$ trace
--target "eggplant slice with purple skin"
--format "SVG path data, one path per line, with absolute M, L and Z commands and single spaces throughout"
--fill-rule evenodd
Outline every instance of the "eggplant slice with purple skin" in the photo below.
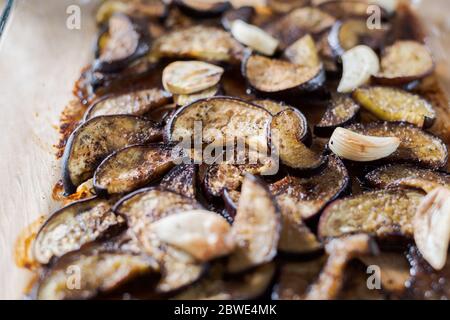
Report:
M 234 138 L 242 139 L 247 144 L 258 148 L 267 149 L 269 140 L 269 127 L 271 119 L 271 114 L 261 107 L 236 98 L 226 97 L 214 97 L 196 101 L 179 109 L 170 119 L 166 126 L 165 133 L 165 139 L 169 142 L 178 142 L 185 141 L 189 142 L 194 140 L 195 127 L 196 123 L 201 124 L 202 134 L 202 144 L 217 144 L 223 148 L 226 142 Z
M 357 123 L 349 126 L 348 129 L 357 133 L 370 136 L 387 137 L 395 137 L 399 138 L 401 142 L 399 148 L 390 156 L 384 159 L 385 161 L 408 162 L 417 163 L 422 166 L 428 167 L 432 169 L 440 169 L 447 165 L 448 153 L 446 144 L 439 138 L 415 126 L 405 123 L 383 122 L 373 122 L 375 123 L 363 124 Z
M 196 188 L 197 180 L 197 176 L 198 166 L 194 164 L 180 164 L 172 169 L 169 173 L 166 174 L 159 185 L 160 187 L 177 193 L 190 198 L 195 199 L 197 192 Z
M 69 252 L 77 250 L 87 243 L 108 237 L 113 236 L 125 228 L 125 220 L 111 211 L 111 208 L 116 199 L 103 199 L 96 197 L 85 200 L 81 200 L 73 203 L 57 211 L 51 215 L 40 229 L 34 241 L 33 250 L 33 256 L 40 264 L 48 264 L 52 259 L 60 257 Z
M 350 234 L 363 233 L 371 234 L 383 239 L 388 239 L 399 236 L 407 238 L 411 238 L 413 234 L 413 229 L 412 220 L 415 214 L 417 208 L 424 195 L 423 193 L 413 190 L 392 189 L 386 190 L 373 191 L 335 201 L 325 209 L 320 219 L 319 226 L 319 235 L 322 239 L 340 237 Z
M 324 114 L 318 124 L 315 125 L 314 129 L 314 133 L 319 136 L 324 137 L 329 137 L 337 127 L 342 127 L 348 125 L 354 121 L 355 121 L 358 116 L 359 111 L 361 107 L 350 97 L 342 94 L 338 94 L 333 96 Z
M 64 150 L 63 161 L 63 179 L 64 189 L 67 194 L 73 193 L 80 184 L 92 177 L 97 167 L 107 156 L 116 151 L 130 145 L 148 143 L 157 141 L 161 139 L 161 130 L 151 121 L 138 117 L 130 115 L 116 115 L 112 116 L 102 116 L 96 117 L 80 125 L 71 135 Z
M 84 122 L 96 116 L 109 115 L 126 114 L 139 116 L 143 116 L 148 113 L 170 103 L 172 99 L 171 94 L 163 90 L 154 88 L 155 89 L 149 89 L 123 94 L 116 96 L 107 96 L 91 105 L 84 115 Z
M 398 41 L 386 48 L 381 58 L 381 69 L 379 73 L 373 77 L 376 82 L 385 85 L 393 85 L 397 86 L 402 85 L 406 85 L 417 80 L 420 80 L 433 73 L 435 69 L 435 63 L 430 51 L 424 44 L 414 41 Z
M 332 27 L 336 20 L 333 16 L 315 7 L 304 7 L 295 9 L 278 19 L 268 24 L 264 29 L 275 38 L 279 40 L 282 49 L 286 48 L 298 39 L 308 33 L 313 35 L 317 35 Z
M 145 55 L 150 51 L 149 38 L 142 27 L 125 14 L 120 13 L 116 13 L 109 18 L 108 27 L 105 32 L 100 35 L 98 40 L 97 57 L 93 65 L 93 70 L 105 73 L 114 73 L 119 72 L 125 69 L 134 62 Z
M 328 36 L 328 42 L 333 53 L 336 57 L 340 57 L 347 51 L 358 45 L 366 45 L 376 51 L 380 49 L 386 40 L 387 34 L 389 29 L 387 25 L 383 25 L 381 29 L 369 29 L 367 25 L 367 21 L 362 19 L 350 19 L 343 21 L 338 21 L 332 28 Z
M 159 58 L 195 59 L 207 61 L 232 63 L 236 63 L 240 61 L 243 53 L 243 46 L 233 38 L 230 34 L 220 28 L 198 25 L 179 30 L 175 30 L 168 33 L 155 40 L 152 50 L 152 54 Z
M 407 122 L 422 128 L 428 128 L 432 126 L 436 117 L 436 113 L 430 103 L 419 95 L 413 94 L 407 91 L 396 88 L 377 86 L 373 86 L 365 88 L 358 88 L 353 93 L 354 100 L 360 104 L 365 109 L 372 113 L 379 119 L 392 122 L 399 121 Z
M 229 1 L 225 0 L 210 1 L 206 0 L 174 0 L 174 2 L 182 12 L 190 16 L 197 18 L 208 18 L 221 15 L 224 12 L 231 8 L 231 5 Z
M 232 228 L 232 233 L 235 238 L 237 246 L 234 252 L 230 255 L 227 267 L 227 271 L 231 273 L 239 273 L 271 261 L 276 256 L 278 243 L 280 232 L 280 224 L 279 209 L 265 183 L 252 175 L 246 175 L 239 200 L 236 214 Z
M 309 128 L 306 119 L 302 113 L 295 109 L 291 108 L 284 110 L 274 116 L 271 123 L 271 143 L 279 156 L 282 164 L 294 170 L 302 171 L 316 169 L 324 163 L 325 158 L 322 154 L 307 147 L 302 141 L 309 136 Z
M 172 148 L 162 144 L 152 144 L 148 145 L 135 145 L 124 148 L 117 151 L 108 156 L 97 168 L 94 175 L 94 187 L 97 194 L 120 194 L 130 192 L 146 185 L 159 179 L 174 166 L 174 161 L 172 153 Z
M 268 263 L 243 274 L 227 278 L 223 266 L 219 264 L 212 266 L 207 275 L 199 282 L 193 285 L 175 297 L 174 300 L 218 300 L 249 300 L 261 298 L 269 288 L 276 271 L 275 263 Z
M 242 64 L 242 73 L 248 84 L 254 91 L 260 95 L 265 96 L 279 98 L 295 96 L 318 90 L 323 87 L 325 80 L 325 73 L 322 65 L 312 67 L 297 65 L 287 61 L 268 58 L 260 55 L 250 54 L 244 60 Z
M 292 201 L 292 207 L 296 207 L 295 215 L 289 217 L 290 220 L 294 219 L 298 225 L 303 219 L 308 220 L 320 213 L 327 204 L 342 195 L 346 193 L 350 185 L 350 180 L 348 172 L 342 161 L 337 157 L 333 156 L 329 156 L 327 165 L 322 172 L 305 178 L 301 178 L 293 176 L 288 176 L 270 185 L 271 192 L 279 202 L 285 202 L 288 204 Z
M 405 179 L 418 179 L 423 180 L 441 185 L 450 187 L 450 175 L 448 172 L 429 170 L 431 169 L 422 168 L 408 164 L 392 164 L 378 168 L 366 174 L 364 178 L 366 184 L 371 187 L 383 189 L 398 184 L 400 186 Z
M 147 276 L 145 279 L 148 283 L 149 289 L 155 287 L 159 272 L 159 267 L 157 262 L 153 259 L 145 255 L 138 255 L 127 252 L 118 251 L 109 249 L 107 245 L 94 243 L 83 247 L 80 250 L 69 253 L 60 258 L 44 275 L 43 279 L 39 281 L 37 296 L 38 300 L 70 300 L 89 299 L 94 298 L 100 295 L 110 293 L 118 289 L 123 285 L 136 279 L 153 274 L 156 276 L 151 281 Z

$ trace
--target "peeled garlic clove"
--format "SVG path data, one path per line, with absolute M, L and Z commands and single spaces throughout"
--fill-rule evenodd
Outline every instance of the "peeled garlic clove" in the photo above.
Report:
M 178 61 L 170 64 L 163 70 L 162 80 L 165 90 L 175 94 L 192 94 L 212 87 L 218 84 L 224 71 L 224 69 L 218 66 L 208 63 L 199 61 Z
M 338 87 L 337 91 L 343 93 L 347 93 L 352 91 L 367 82 L 371 77 L 379 72 L 380 64 L 378 56 L 370 47 L 363 45 L 359 45 L 349 50 L 342 55 L 343 71 L 342 78 Z
M 421 202 L 417 209 L 416 214 L 413 220 L 414 234 L 414 239 L 419 250 L 426 261 L 436 270 L 440 270 L 445 266 L 447 258 L 448 246 L 450 238 L 450 189 L 443 187 L 438 187 L 428 194 Z
M 279 41 L 273 37 L 263 30 L 253 25 L 247 23 L 241 20 L 235 20 L 231 26 L 231 32 L 234 38 L 243 44 L 265 55 L 272 56 L 275 52 L 278 46 Z
M 330 139 L 329 147 L 333 153 L 342 158 L 354 161 L 363 162 L 367 162 L 382 159 L 387 157 L 396 151 L 400 144 L 400 140 L 396 137 L 378 137 L 361 135 L 350 130 L 339 127 L 334 130 L 334 131 Z
M 230 225 L 226 220 L 216 213 L 204 210 L 192 210 L 171 215 L 156 222 L 152 225 L 152 230 L 160 240 L 176 247 L 190 254 L 200 261 L 207 261 L 230 253 L 234 247 L 234 243 L 230 234 Z

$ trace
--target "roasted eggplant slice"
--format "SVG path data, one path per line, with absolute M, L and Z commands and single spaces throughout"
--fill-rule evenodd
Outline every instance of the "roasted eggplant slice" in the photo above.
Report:
M 198 169 L 197 165 L 191 164 L 180 164 L 171 170 L 162 180 L 160 184 L 160 187 L 179 194 L 190 198 L 195 199 L 196 195 L 196 189 L 197 173 Z
M 271 125 L 271 142 L 275 148 L 279 156 L 282 163 L 288 167 L 297 170 L 306 170 L 315 169 L 324 163 L 324 157 L 320 154 L 306 147 L 302 141 L 309 136 L 309 128 L 307 124 L 306 119 L 303 114 L 292 108 L 282 111 L 273 117 Z
M 443 168 L 447 163 L 448 154 L 447 147 L 441 139 L 426 132 L 412 125 L 401 123 L 376 122 L 364 125 L 360 124 L 353 124 L 347 128 L 353 131 L 364 135 L 384 137 L 395 137 L 399 138 L 401 142 L 399 148 L 390 156 L 385 159 L 393 161 L 402 161 L 413 162 L 435 169 Z
M 291 254 L 310 254 L 318 251 L 323 247 L 317 239 L 315 235 L 304 223 L 302 217 L 302 212 L 297 205 L 297 201 L 289 197 L 279 197 L 276 199 L 281 212 L 282 222 L 281 232 L 278 246 L 278 250 L 284 253 Z
M 214 1 L 208 0 L 174 0 L 174 2 L 180 9 L 184 13 L 190 16 L 199 18 L 206 17 L 212 17 L 221 15 L 224 12 L 231 8 L 230 2 L 226 0 L 218 0 Z
M 406 179 L 419 179 L 445 186 L 450 186 L 450 174 L 446 172 L 433 171 L 433 170 L 422 168 L 413 165 L 403 164 L 395 164 L 393 165 L 388 165 L 374 170 L 366 175 L 365 178 L 366 183 L 371 187 L 383 189 L 395 185 L 400 185 Z
M 102 116 L 96 117 L 84 123 L 75 130 L 71 135 L 68 141 L 64 152 L 63 161 L 63 180 L 65 192 L 69 194 L 75 191 L 76 187 L 88 179 L 92 177 L 97 166 L 110 154 L 115 151 L 127 146 L 140 143 L 147 143 L 157 141 L 161 139 L 161 130 L 151 121 L 131 115 L 115 115 L 113 116 Z
M 40 229 L 34 242 L 33 250 L 33 254 L 36 260 L 42 264 L 46 264 L 50 262 L 53 257 L 58 258 L 69 252 L 78 250 L 85 244 L 107 236 L 113 236 L 125 227 L 125 220 L 111 211 L 111 206 L 115 199 L 107 200 L 95 197 L 90 199 L 77 201 L 53 213 Z
M 332 0 L 328 1 L 322 1 L 318 6 L 318 8 L 340 20 L 351 18 L 367 18 L 371 14 L 368 8 L 371 4 L 370 1 L 350 0 Z M 389 15 L 383 7 L 380 7 L 381 11 L 381 18 L 383 19 L 388 17 Z
M 400 89 L 387 87 L 375 86 L 376 87 L 361 88 L 354 90 L 353 97 L 360 105 L 380 119 L 387 121 L 402 121 L 410 123 L 420 127 L 431 127 L 435 119 L 436 115 L 432 105 L 426 100 L 419 96 Z
M 276 169 L 277 164 L 272 157 L 264 156 L 253 150 L 238 150 L 232 155 L 235 157 L 217 164 L 210 165 L 207 170 L 204 177 L 204 188 L 208 195 L 215 197 L 220 197 L 225 189 L 229 191 L 236 191 L 240 188 L 246 174 L 249 173 L 255 175 L 272 175 L 278 172 Z
M 311 35 L 307 34 L 301 38 L 296 41 L 284 50 L 284 57 L 289 61 L 294 64 L 299 65 L 310 68 L 315 68 L 322 65 L 318 52 L 318 50 L 315 44 L 314 40 Z
M 116 13 L 110 17 L 107 32 L 103 33 L 98 40 L 97 59 L 94 63 L 93 70 L 101 72 L 110 73 L 118 72 L 126 68 L 138 59 L 146 55 L 150 49 L 149 42 L 141 27 L 130 19 L 126 14 Z
M 222 265 L 218 264 L 214 265 L 208 273 L 206 277 L 183 292 L 175 297 L 176 300 L 214 300 L 218 299 L 223 300 L 247 300 L 260 298 L 266 291 L 270 285 L 276 269 L 274 263 L 270 263 L 259 267 L 254 270 L 238 276 L 234 276 L 231 280 L 226 278 Z
M 404 85 L 424 78 L 432 73 L 436 67 L 430 52 L 426 46 L 418 42 L 412 41 L 398 41 L 391 46 L 385 49 L 384 53 L 381 59 L 381 72 L 374 77 L 376 82 L 387 85 Z
M 267 25 L 266 30 L 281 42 L 282 48 L 285 48 L 303 36 L 308 33 L 316 35 L 332 27 L 335 22 L 335 18 L 331 15 L 317 8 L 311 7 L 305 7 L 301 8 L 298 8 L 291 11 L 282 17 Z
M 362 233 L 374 234 L 378 237 L 388 239 L 393 236 L 398 236 L 411 237 L 413 233 L 412 220 L 418 206 L 423 197 L 422 193 L 411 190 L 382 190 L 378 191 L 368 192 L 359 195 L 335 201 L 326 208 L 320 219 L 319 228 L 319 234 L 321 238 L 340 237 L 347 234 Z
M 274 116 L 282 111 L 283 111 L 289 108 L 290 107 L 282 102 L 279 102 L 268 99 L 264 99 L 262 100 L 253 100 L 252 103 L 262 107 L 268 111 L 272 116 Z
M 337 94 L 333 97 L 320 121 L 314 128 L 314 133 L 319 136 L 326 137 L 331 135 L 336 128 L 348 125 L 352 122 L 357 118 L 360 107 L 356 102 L 352 99 L 346 95 Z
M 226 62 L 234 63 L 241 60 L 243 51 L 243 47 L 228 33 L 216 27 L 207 27 L 208 26 L 195 26 L 173 31 L 166 34 L 155 41 L 152 52 L 156 57 L 165 58 L 190 58 L 209 61 Z
M 280 97 L 301 94 L 307 92 L 315 91 L 321 88 L 325 81 L 325 74 L 322 65 L 311 67 L 306 67 L 301 65 L 297 65 L 287 61 L 275 59 L 271 59 L 263 56 L 251 54 L 243 61 L 242 68 L 242 73 L 253 90 L 262 95 Z
M 212 87 L 218 84 L 224 71 L 224 69 L 218 66 L 208 63 L 200 61 L 177 61 L 167 65 L 163 72 L 162 79 L 164 88 L 168 91 L 174 94 L 182 94 L 184 95 L 196 93 Z
M 123 13 L 128 15 L 133 16 L 141 15 L 147 18 L 156 19 L 161 19 L 165 17 L 167 13 L 167 9 L 165 1 L 157 0 L 121 1 L 115 0 L 105 0 L 102 4 L 97 11 L 96 16 L 96 20 L 99 25 L 101 25 L 108 21 L 111 16 L 116 13 Z
M 328 203 L 347 191 L 350 181 L 348 172 L 341 160 L 334 156 L 330 156 L 328 160 L 327 167 L 320 173 L 307 178 L 300 178 L 292 176 L 288 176 L 280 181 L 273 183 L 270 187 L 272 193 L 276 198 L 278 202 L 293 201 L 297 210 L 301 217 L 295 216 L 298 222 L 300 218 L 304 219 L 308 219 L 319 213 L 324 207 Z
M 94 188 L 98 194 L 119 194 L 129 192 L 137 189 L 159 179 L 174 166 L 174 161 L 171 148 L 161 144 L 155 144 L 151 145 L 135 145 L 118 150 L 106 158 L 97 168 L 94 175 Z
M 326 256 L 322 256 L 309 261 L 295 262 L 284 263 L 280 269 L 279 277 L 272 293 L 272 299 L 277 300 L 302 300 L 307 292 L 309 287 L 319 276 L 322 269 L 326 262 Z
M 224 202 L 225 206 L 225 208 L 232 219 L 234 219 L 237 210 L 237 206 L 240 196 L 240 191 L 224 189 L 222 193 L 222 198 Z
M 275 13 L 285 14 L 288 13 L 297 8 L 300 8 L 308 5 L 310 1 L 308 0 L 267 0 L 267 4 L 271 10 L 272 9 Z
M 155 260 L 147 256 L 121 252 L 116 252 L 107 250 L 100 245 L 98 246 L 89 246 L 68 254 L 58 260 L 45 275 L 39 284 L 37 296 L 39 300 L 54 300 L 87 299 L 95 297 L 99 295 L 111 292 L 128 282 L 139 277 L 150 274 L 153 272 L 159 272 L 159 267 Z M 155 284 L 148 280 L 148 287 L 151 289 Z
M 328 39 L 329 45 L 336 57 L 341 57 L 346 51 L 351 49 L 358 45 L 366 45 L 376 51 L 383 45 L 388 31 L 388 26 L 383 25 L 381 29 L 369 29 L 366 20 L 358 19 L 350 19 L 343 22 L 339 21 L 334 25 L 329 34 Z
M 280 223 L 279 210 L 268 189 L 264 183 L 253 176 L 247 175 L 243 183 L 241 194 L 238 204 L 237 213 L 232 228 L 232 233 L 236 242 L 237 247 L 229 258 L 227 270 L 232 273 L 238 273 L 270 261 L 274 258 L 277 252 L 277 247 L 280 231 Z
M 238 99 L 229 97 L 215 97 L 207 99 L 199 100 L 191 104 L 181 108 L 171 117 L 166 127 L 166 136 L 167 140 L 172 142 L 187 141 L 189 142 L 193 140 L 196 123 L 201 123 L 202 135 L 203 144 L 219 144 L 223 147 L 227 139 L 233 139 L 233 137 L 244 140 L 246 144 L 263 148 L 267 148 L 269 131 L 268 129 L 271 118 L 270 113 L 260 107 Z
M 255 11 L 254 7 L 248 6 L 244 6 L 242 7 L 241 7 L 229 10 L 223 14 L 221 21 L 222 25 L 226 30 L 230 31 L 232 23 L 237 20 L 241 20 L 245 22 L 250 23 L 255 13 Z
M 165 105 L 171 102 L 171 94 L 160 89 L 147 89 L 143 90 L 124 94 L 118 96 L 106 97 L 94 103 L 86 112 L 84 118 L 85 121 L 97 116 L 108 115 L 128 114 L 132 115 L 141 116 Z

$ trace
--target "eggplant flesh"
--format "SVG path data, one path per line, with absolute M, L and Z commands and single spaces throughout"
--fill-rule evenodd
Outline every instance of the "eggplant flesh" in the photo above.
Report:
M 152 52 L 156 57 L 163 58 L 189 58 L 208 61 L 225 62 L 234 63 L 240 61 L 243 51 L 243 47 L 228 33 L 216 27 L 198 26 L 193 26 L 180 30 L 176 30 L 164 35 L 156 40 L 153 47 Z
M 93 70 L 108 73 L 116 73 L 126 68 L 132 63 L 145 55 L 149 52 L 150 48 L 148 41 L 143 33 L 143 30 L 126 15 L 121 13 L 116 13 L 110 17 L 107 31 L 100 36 L 98 43 L 97 59 L 94 63 Z
M 280 41 L 280 46 L 284 49 L 303 36 L 308 33 L 316 35 L 329 29 L 336 21 L 333 16 L 315 7 L 304 7 L 295 9 L 278 19 L 266 26 L 265 30 Z
M 201 123 L 202 141 L 203 144 L 215 144 L 223 148 L 226 142 L 231 141 L 236 138 L 241 139 L 250 146 L 254 146 L 263 150 L 267 149 L 269 135 L 268 128 L 271 116 L 267 111 L 260 107 L 238 99 L 229 97 L 212 97 L 214 98 L 203 99 L 181 108 L 173 115 L 166 126 L 166 139 L 171 142 L 192 141 L 194 137 L 196 123 Z
M 435 69 L 435 64 L 430 52 L 426 46 L 416 41 L 398 41 L 391 46 L 386 48 L 381 58 L 380 66 L 381 70 L 378 74 L 374 76 L 374 80 L 380 84 L 389 85 L 405 85 L 417 80 L 419 80 L 433 73 Z
M 303 7 L 308 5 L 310 1 L 308 0 L 267 0 L 267 4 L 274 12 L 283 14 L 288 13 L 297 8 Z
M 271 125 L 271 142 L 275 148 L 279 156 L 282 163 L 288 167 L 297 170 L 304 170 L 315 169 L 324 163 L 324 159 L 322 155 L 306 147 L 302 141 L 309 135 L 309 128 L 305 117 L 298 111 L 292 108 L 282 111 L 273 117 Z
M 247 175 L 243 183 L 241 194 L 238 204 L 237 211 L 232 228 L 232 233 L 238 246 L 229 258 L 227 268 L 228 272 L 233 273 L 237 273 L 245 271 L 253 267 L 272 261 L 276 254 L 280 231 L 280 223 L 279 210 L 266 185 L 262 181 L 251 175 Z
M 322 214 L 319 225 L 319 236 L 322 238 L 328 238 L 341 237 L 348 234 L 363 233 L 372 234 L 383 239 L 389 239 L 390 237 L 399 236 L 410 238 L 413 234 L 412 220 L 418 206 L 423 197 L 423 193 L 411 190 L 382 190 L 378 191 L 374 191 L 336 201 L 329 205 Z
M 337 127 L 342 127 L 348 125 L 356 119 L 359 113 L 360 107 L 354 100 L 347 96 L 338 94 L 333 97 L 327 109 L 318 124 L 314 128 L 314 132 L 316 135 L 325 137 L 330 136 Z
M 427 181 L 444 186 L 450 186 L 450 174 L 446 172 L 437 171 L 406 164 L 395 164 L 393 165 L 388 165 L 374 170 L 365 175 L 365 182 L 371 187 L 383 189 L 395 185 L 401 185 L 401 182 L 407 179 L 418 179 Z
M 98 194 L 118 194 L 128 192 L 135 190 L 161 178 L 164 174 L 174 166 L 171 148 L 161 144 L 155 144 L 151 145 L 135 145 L 118 150 L 106 158 L 97 168 L 94 175 L 94 188 Z
M 326 1 L 318 5 L 318 8 L 340 20 L 351 18 L 367 18 L 370 14 L 368 8 L 371 4 L 365 1 L 347 0 L 333 0 L 329 1 Z M 381 18 L 384 19 L 389 16 L 387 12 L 382 8 L 380 6 L 381 12 Z
M 348 188 L 350 183 L 348 172 L 341 160 L 334 156 L 330 156 L 326 167 L 323 171 L 308 178 L 301 178 L 293 176 L 288 176 L 277 182 L 270 185 L 271 192 L 279 202 L 293 202 L 302 219 L 309 219 L 317 215 L 323 209 L 326 204 L 335 199 L 345 192 Z
M 69 252 L 80 249 L 83 245 L 105 237 L 114 235 L 125 227 L 125 220 L 111 211 L 111 207 L 114 199 L 108 200 L 96 197 L 85 200 L 81 200 L 73 203 L 53 213 L 40 229 L 34 242 L 33 250 L 33 254 L 36 260 L 42 264 L 48 264 L 52 259 L 60 257 Z
M 251 54 L 243 62 L 243 74 L 251 88 L 262 95 L 271 96 L 290 96 L 318 90 L 322 87 L 325 81 L 325 75 L 321 64 L 314 67 L 306 67 L 301 65 L 297 65 L 287 61 L 268 58 L 263 56 Z
M 275 274 L 276 267 L 274 263 L 268 263 L 246 273 L 227 279 L 225 276 L 225 271 L 223 267 L 218 264 L 212 267 L 204 279 L 198 283 L 193 285 L 175 297 L 176 300 L 195 300 L 199 299 L 218 300 L 247 300 L 260 298 L 266 292 L 270 285 Z
M 101 245 L 97 246 L 93 245 L 68 254 L 60 258 L 45 275 L 39 283 L 37 298 L 41 300 L 54 300 L 87 299 L 93 298 L 99 295 L 111 292 L 117 289 L 122 285 L 136 278 L 153 273 L 157 274 L 159 271 L 159 265 L 151 258 L 144 255 L 138 255 L 122 252 L 116 252 L 104 249 Z M 153 284 L 150 281 L 147 287 L 152 288 Z
M 415 126 L 406 123 L 382 122 L 375 122 L 364 125 L 362 124 L 353 124 L 347 128 L 357 133 L 370 136 L 389 137 L 396 137 L 400 139 L 400 145 L 396 152 L 385 159 L 385 161 L 408 162 L 418 163 L 422 166 L 428 167 L 432 169 L 439 169 L 447 165 L 448 155 L 447 145 L 439 138 Z
M 83 120 L 86 121 L 97 116 L 108 115 L 127 114 L 139 116 L 142 116 L 148 113 L 171 102 L 171 95 L 168 93 L 160 89 L 147 89 L 145 90 L 128 93 L 122 95 L 104 98 L 94 103 L 86 112 Z
M 220 95 L 221 89 L 220 85 L 219 84 L 209 88 L 196 93 L 188 94 L 186 94 L 174 95 L 174 102 L 179 106 L 184 106 L 192 103 L 195 102 L 195 101 Z
M 69 194 L 75 191 L 76 187 L 93 176 L 95 170 L 102 160 L 115 151 L 127 146 L 135 144 L 153 142 L 161 139 L 161 132 L 152 121 L 129 115 L 115 115 L 113 116 L 102 116 L 96 117 L 84 123 L 75 130 L 71 135 L 68 141 L 64 152 L 63 161 L 63 180 L 65 192 Z
M 283 102 L 280 102 L 268 99 L 262 99 L 258 100 L 253 100 L 252 103 L 257 105 L 260 106 L 266 110 L 273 116 L 274 116 L 280 112 L 285 110 L 289 108 L 289 106 L 284 104 Z
M 161 182 L 159 186 L 162 188 L 175 192 L 181 195 L 186 196 L 190 198 L 195 199 L 196 195 L 197 173 L 198 169 L 197 165 L 191 164 L 180 164 L 172 169 L 170 172 L 165 175 Z
M 315 42 L 311 35 L 308 34 L 301 38 L 284 50 L 283 56 L 289 61 L 294 64 L 299 65 L 310 68 L 314 68 L 319 67 L 322 65 Z
M 436 116 L 435 112 L 431 104 L 426 100 L 419 96 L 400 89 L 385 87 L 376 86 L 365 88 L 358 88 L 353 93 L 353 98 L 364 108 L 382 120 L 389 121 L 403 121 L 421 127 L 427 128 L 432 126 Z

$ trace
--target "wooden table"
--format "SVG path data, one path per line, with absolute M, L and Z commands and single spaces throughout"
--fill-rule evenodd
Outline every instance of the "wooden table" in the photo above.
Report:
M 0 193 L 4 199 L 0 203 L 0 298 L 7 299 L 20 298 L 28 278 L 26 272 L 17 268 L 13 261 L 13 246 L 19 232 L 39 216 L 52 211 L 56 205 L 50 197 L 52 186 L 59 178 L 60 164 L 55 159 L 53 145 L 58 141 L 58 134 L 55 128 L 62 108 L 70 100 L 72 85 L 79 75 L 81 67 L 91 58 L 95 27 L 92 15 L 95 1 L 69 0 L 47 0 L 43 1 L 17 0 L 12 16 L 0 45 L 0 167 Z M 450 89 L 449 73 L 450 60 L 445 64 L 441 63 L 447 58 L 450 47 L 450 19 L 446 16 L 450 9 L 450 2 L 446 0 L 427 0 L 421 12 L 426 18 L 434 20 L 430 33 L 435 37 L 430 39 L 439 63 L 438 71 Z M 74 4 L 82 7 L 81 30 L 70 30 L 66 27 L 67 7 Z M 438 34 L 444 28 L 446 32 Z

